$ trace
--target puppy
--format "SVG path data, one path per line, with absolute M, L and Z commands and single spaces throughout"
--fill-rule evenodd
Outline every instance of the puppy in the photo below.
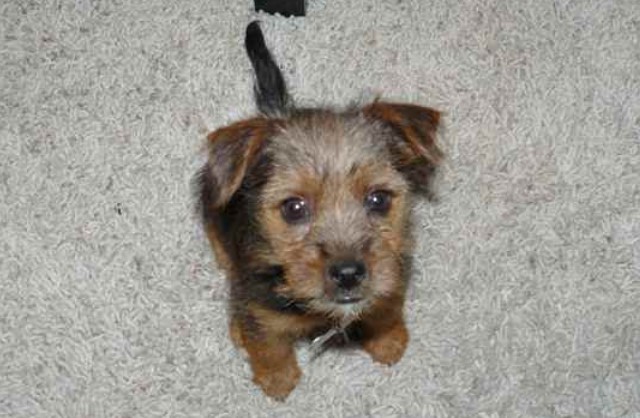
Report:
M 411 203 L 415 196 L 427 192 L 430 176 L 442 157 L 435 138 L 439 117 L 439 111 L 421 106 L 380 101 L 339 111 L 326 108 L 296 108 L 289 97 L 283 77 L 266 46 L 258 22 L 253 22 L 247 27 L 245 46 L 256 75 L 255 96 L 260 114 L 219 129 L 208 135 L 208 161 L 196 177 L 203 224 L 218 263 L 225 271 L 230 284 L 230 332 L 233 342 L 247 351 L 255 382 L 269 396 L 283 401 L 294 388 L 302 375 L 293 350 L 296 340 L 343 330 L 357 336 L 362 347 L 377 362 L 390 365 L 400 360 L 410 339 L 402 316 L 411 246 L 409 228 Z

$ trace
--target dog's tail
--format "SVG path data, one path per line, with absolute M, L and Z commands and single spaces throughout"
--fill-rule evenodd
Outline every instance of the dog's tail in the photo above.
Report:
M 268 116 L 275 116 L 286 114 L 291 104 L 284 79 L 280 70 L 271 55 L 265 43 L 263 35 L 258 21 L 253 21 L 247 27 L 246 31 L 245 46 L 246 50 L 255 72 L 256 79 L 254 88 L 256 104 L 260 112 Z

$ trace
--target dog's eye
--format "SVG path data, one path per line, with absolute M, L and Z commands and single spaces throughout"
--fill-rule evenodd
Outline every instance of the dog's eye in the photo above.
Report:
M 369 211 L 377 214 L 384 215 L 390 210 L 392 198 L 392 193 L 388 191 L 384 190 L 375 190 L 367 195 L 365 202 L 365 206 Z
M 287 223 L 294 224 L 305 222 L 310 216 L 309 209 L 307 203 L 304 199 L 297 197 L 292 197 L 287 199 L 282 203 L 281 208 L 281 213 L 283 218 Z

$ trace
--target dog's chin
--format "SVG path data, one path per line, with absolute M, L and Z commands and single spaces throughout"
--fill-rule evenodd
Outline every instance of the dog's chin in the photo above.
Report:
M 363 299 L 356 302 L 348 303 L 341 303 L 337 304 L 335 310 L 341 317 L 341 318 L 347 322 L 358 319 L 366 310 L 368 306 L 367 300 Z
M 312 307 L 316 311 L 327 316 L 332 320 L 346 324 L 358 319 L 365 313 L 371 304 L 369 300 L 365 298 L 343 298 L 337 299 L 333 298 L 320 301 Z

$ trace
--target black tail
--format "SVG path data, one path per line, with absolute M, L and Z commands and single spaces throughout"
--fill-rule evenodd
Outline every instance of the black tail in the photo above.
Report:
M 285 114 L 289 108 L 290 104 L 290 100 L 287 91 L 285 82 L 280 70 L 271 55 L 265 43 L 263 35 L 258 21 L 253 21 L 248 25 L 246 30 L 245 47 L 255 72 L 256 78 L 256 83 L 254 88 L 255 94 L 255 98 L 259 111 L 268 116 L 275 116 Z

